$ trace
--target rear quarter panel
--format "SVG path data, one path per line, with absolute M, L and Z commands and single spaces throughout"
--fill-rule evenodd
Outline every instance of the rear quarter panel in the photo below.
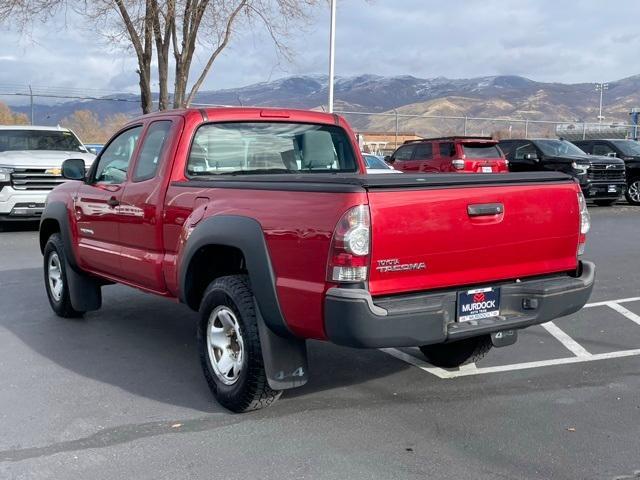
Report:
M 165 246 L 167 253 L 165 268 L 170 289 L 177 293 L 177 267 L 180 252 L 187 238 L 187 234 L 194 215 L 206 218 L 215 215 L 238 215 L 253 218 L 261 224 L 276 278 L 276 289 L 281 309 L 288 326 L 297 336 L 324 339 L 323 302 L 324 294 L 330 285 L 325 282 L 328 255 L 331 237 L 336 224 L 345 211 L 355 204 L 366 203 L 366 193 L 336 193 L 216 188 L 198 188 L 170 186 L 168 190 L 164 229 Z M 196 198 L 207 199 L 207 214 L 192 210 Z

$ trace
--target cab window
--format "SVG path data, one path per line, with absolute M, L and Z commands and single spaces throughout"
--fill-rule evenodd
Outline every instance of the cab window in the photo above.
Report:
M 154 122 L 149 126 L 141 147 L 133 176 L 133 181 L 136 182 L 147 180 L 153 178 L 156 174 L 172 123 L 168 120 Z
M 102 153 L 97 165 L 94 176 L 94 183 L 118 184 L 122 183 L 126 180 L 128 168 L 142 130 L 142 126 L 138 126 L 129 129 L 121 133 L 113 140 L 109 144 Z

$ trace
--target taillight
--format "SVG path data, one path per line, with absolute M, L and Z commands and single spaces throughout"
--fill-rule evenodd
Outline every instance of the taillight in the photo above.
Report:
M 454 169 L 459 170 L 460 170 L 464 169 L 465 165 L 465 161 L 461 159 L 455 159 L 451 162 Z
M 582 193 L 583 192 L 577 192 L 578 201 L 580 218 L 579 240 L 578 245 L 578 255 L 582 255 L 585 252 L 586 236 L 590 229 L 590 215 L 587 208 L 586 201 Z
M 342 217 L 336 226 L 332 237 L 327 270 L 327 280 L 333 282 L 361 282 L 366 281 L 368 277 L 370 246 L 370 213 L 367 205 L 359 205 L 348 210 Z

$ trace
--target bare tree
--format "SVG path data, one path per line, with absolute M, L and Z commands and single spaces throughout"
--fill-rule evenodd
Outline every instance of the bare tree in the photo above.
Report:
M 163 110 L 170 107 L 169 74 L 172 63 L 174 68 L 173 108 L 187 107 L 193 100 L 221 54 L 229 45 L 233 37 L 243 29 L 254 30 L 258 27 L 264 28 L 281 56 L 290 59 L 291 53 L 286 45 L 286 40 L 294 25 L 300 25 L 308 20 L 311 9 L 324 0 L 91 0 L 0 0 L 0 20 L 23 27 L 32 24 L 34 20 L 51 18 L 60 8 L 71 8 L 77 13 L 90 19 L 110 41 L 132 49 L 136 54 L 142 109 L 145 114 L 154 108 L 151 88 L 154 47 L 157 58 L 157 75 L 159 86 L 158 109 Z M 206 61 L 198 72 L 192 72 L 196 49 L 206 54 Z M 191 73 L 195 73 L 195 81 L 189 85 Z

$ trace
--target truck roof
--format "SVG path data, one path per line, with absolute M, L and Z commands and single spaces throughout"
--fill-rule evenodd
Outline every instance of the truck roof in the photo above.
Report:
M 241 107 L 216 107 L 196 108 L 193 107 L 189 108 L 154 112 L 130 120 L 135 122 L 141 118 L 146 118 L 170 114 L 184 116 L 199 115 L 206 120 L 210 119 L 236 121 L 243 120 L 251 120 L 262 121 L 271 120 L 285 121 L 288 119 L 305 122 L 327 124 L 338 124 L 338 115 L 329 113 L 307 110 L 283 108 Z
M 0 125 L 0 130 L 21 130 L 44 131 L 70 131 L 69 129 L 58 126 L 45 126 L 23 125 Z

